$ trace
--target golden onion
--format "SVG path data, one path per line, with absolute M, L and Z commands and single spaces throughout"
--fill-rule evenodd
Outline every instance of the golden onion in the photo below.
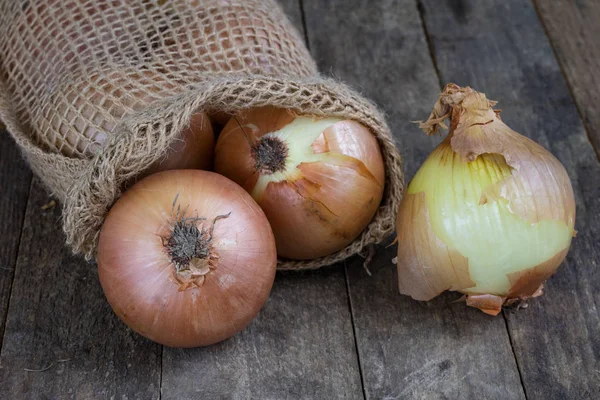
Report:
M 366 127 L 355 121 L 336 118 L 315 118 L 308 116 L 298 116 L 287 110 L 267 107 L 245 111 L 230 120 L 224 128 L 217 142 L 215 158 L 215 170 L 236 182 L 247 190 L 263 209 L 273 229 L 279 256 L 292 259 L 312 259 L 328 255 L 340 250 L 353 241 L 364 229 L 372 219 L 382 199 L 385 180 L 384 164 L 377 140 Z
M 428 157 L 411 182 L 401 204 L 397 220 L 398 243 L 398 271 L 400 292 L 419 300 L 429 300 L 446 290 L 459 291 L 466 295 L 467 304 L 495 316 L 503 305 L 540 295 L 542 285 L 555 271 L 564 259 L 574 235 L 575 205 L 573 191 L 566 170 L 554 156 L 538 144 L 510 129 L 493 109 L 495 102 L 488 101 L 484 94 L 449 83 L 440 97 L 429 120 L 421 125 L 428 134 L 435 134 L 446 118 L 452 119 L 448 136 Z

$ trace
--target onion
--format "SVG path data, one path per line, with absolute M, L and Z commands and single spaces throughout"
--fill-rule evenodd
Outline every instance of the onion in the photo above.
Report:
M 167 97 L 176 93 L 178 86 L 164 75 L 152 70 L 139 70 L 131 68 L 125 68 L 92 75 L 85 82 L 64 86 L 48 101 L 45 109 L 33 119 L 45 138 L 52 137 L 51 132 L 59 134 L 48 145 L 54 150 L 73 157 L 93 157 L 113 133 L 118 122 L 126 115 L 141 109 L 154 101 Z M 205 113 L 197 113 L 191 118 L 190 126 L 182 131 L 180 139 L 175 141 L 162 160 L 148 168 L 145 174 L 170 169 L 212 169 L 215 137 L 209 119 Z
M 222 127 L 231 119 L 232 115 L 229 114 L 222 111 L 218 111 L 214 112 L 211 112 L 209 115 L 210 119 L 217 127 L 216 131 L 220 131 L 219 126 L 222 130 Z
M 156 50 L 164 60 L 184 61 L 188 69 L 195 71 L 209 71 L 221 73 L 247 71 L 258 74 L 272 73 L 272 64 L 284 62 L 285 57 L 280 56 L 283 52 L 282 46 L 289 38 L 272 34 L 279 31 L 277 22 L 271 20 L 265 21 L 264 15 L 253 14 L 248 6 L 227 0 L 192 0 L 187 2 L 165 2 L 162 6 L 167 19 L 165 22 L 170 28 L 155 33 L 150 38 L 151 42 L 156 43 Z M 180 18 L 181 15 L 189 15 L 184 19 Z
M 131 2 L 128 7 L 133 8 L 130 16 L 117 13 L 122 4 L 122 0 L 106 0 L 83 3 L 78 0 L 47 0 L 43 1 L 26 1 L 12 8 L 13 15 L 10 30 L 18 33 L 13 35 L 8 35 L 11 39 L 8 43 L 12 56 L 7 68 L 10 74 L 17 74 L 21 70 L 29 79 L 40 78 L 35 84 L 48 83 L 67 71 L 76 69 L 78 64 L 91 60 L 105 60 L 114 53 L 128 49 L 131 55 L 137 53 L 133 49 L 142 38 L 136 31 L 140 18 L 143 14 L 144 5 Z
M 152 165 L 148 169 L 142 176 L 145 176 L 159 171 L 181 169 L 193 169 L 212 170 L 213 166 L 215 139 L 210 119 L 205 113 L 195 113 L 190 120 L 189 127 L 183 130 L 179 139 L 174 141 L 171 145 L 165 157 Z
M 274 280 L 277 259 L 273 234 L 262 210 L 243 189 L 226 178 L 211 172 L 192 170 L 159 172 L 141 180 L 125 193 L 113 206 L 100 232 L 97 261 L 100 281 L 108 301 L 119 318 L 135 331 L 152 340 L 168 346 L 179 347 L 204 346 L 224 340 L 247 326 L 256 315 L 267 299 Z
M 400 292 L 419 300 L 429 300 L 446 290 L 459 291 L 466 295 L 467 304 L 494 316 L 504 306 L 542 294 L 542 285 L 555 271 L 564 259 L 574 235 L 575 211 L 574 195 L 567 172 L 557 159 L 540 145 L 510 129 L 493 109 L 495 102 L 488 101 L 483 93 L 449 84 L 444 90 L 429 120 L 421 125 L 428 134 L 436 133 L 445 118 L 451 117 L 451 124 L 448 136 L 429 156 L 411 182 L 401 204 L 397 221 L 398 243 L 398 272 Z
M 378 143 L 370 131 L 358 122 L 336 118 L 318 119 L 306 116 L 297 116 L 286 110 L 267 107 L 249 110 L 230 120 L 221 133 L 216 147 L 215 170 L 235 181 L 247 190 L 263 209 L 272 226 L 279 256 L 294 259 L 312 259 L 330 254 L 341 249 L 353 241 L 369 223 L 378 208 L 383 195 L 384 181 L 384 166 Z

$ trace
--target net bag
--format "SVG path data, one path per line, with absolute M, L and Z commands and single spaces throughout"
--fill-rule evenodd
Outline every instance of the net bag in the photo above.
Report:
M 100 229 L 110 208 L 120 195 L 125 185 L 163 157 L 197 112 L 223 112 L 233 114 L 243 109 L 268 105 L 290 109 L 300 115 L 332 116 L 356 120 L 367 126 L 378 139 L 386 166 L 386 183 L 383 201 L 372 222 L 354 242 L 336 254 L 309 261 L 278 260 L 279 269 L 307 269 L 332 264 L 358 253 L 366 255 L 372 245 L 381 241 L 393 231 L 396 213 L 403 190 L 401 161 L 383 116 L 373 104 L 341 83 L 320 75 L 300 36 L 275 2 L 268 0 L 6 0 L 0 6 L 0 117 L 22 150 L 33 171 L 63 204 L 63 222 L 68 246 L 88 259 L 94 258 Z

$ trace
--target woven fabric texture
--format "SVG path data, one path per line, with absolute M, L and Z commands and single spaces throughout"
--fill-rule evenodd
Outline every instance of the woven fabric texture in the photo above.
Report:
M 0 116 L 22 150 L 33 170 L 63 205 L 63 220 L 67 241 L 73 251 L 94 258 L 100 228 L 106 215 L 126 184 L 163 157 L 196 112 L 234 112 L 247 108 L 268 105 L 288 108 L 300 114 L 337 116 L 357 120 L 368 126 L 379 141 L 386 165 L 386 185 L 384 199 L 373 221 L 356 241 L 333 255 L 310 261 L 279 260 L 279 269 L 308 269 L 331 264 L 358 253 L 365 255 L 368 247 L 381 241 L 392 232 L 403 188 L 401 161 L 383 116 L 374 105 L 341 83 L 320 76 L 301 38 L 275 2 L 268 0 L 6 0 L 0 2 Z

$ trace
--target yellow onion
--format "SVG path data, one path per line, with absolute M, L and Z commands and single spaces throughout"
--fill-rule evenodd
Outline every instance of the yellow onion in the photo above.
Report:
M 466 295 L 467 304 L 493 315 L 498 314 L 502 306 L 540 295 L 543 283 L 552 275 L 564 259 L 574 235 L 575 205 L 572 187 L 566 170 L 554 156 L 538 144 L 510 129 L 499 117 L 499 111 L 492 110 L 495 102 L 487 100 L 485 94 L 449 83 L 443 91 L 428 121 L 420 125 L 429 134 L 435 134 L 446 118 L 451 118 L 449 134 L 426 160 L 409 185 L 400 207 L 397 221 L 398 243 L 398 272 L 400 292 L 419 300 L 429 300 L 446 290 L 459 291 Z
M 364 229 L 373 217 L 382 199 L 384 184 L 384 165 L 377 140 L 368 129 L 358 122 L 336 118 L 316 118 L 296 115 L 286 110 L 266 107 L 249 110 L 231 119 L 224 128 L 217 142 L 215 158 L 215 170 L 236 182 L 246 189 L 264 210 L 273 229 L 279 256 L 294 259 L 312 259 L 330 254 L 343 248 L 354 240 Z

